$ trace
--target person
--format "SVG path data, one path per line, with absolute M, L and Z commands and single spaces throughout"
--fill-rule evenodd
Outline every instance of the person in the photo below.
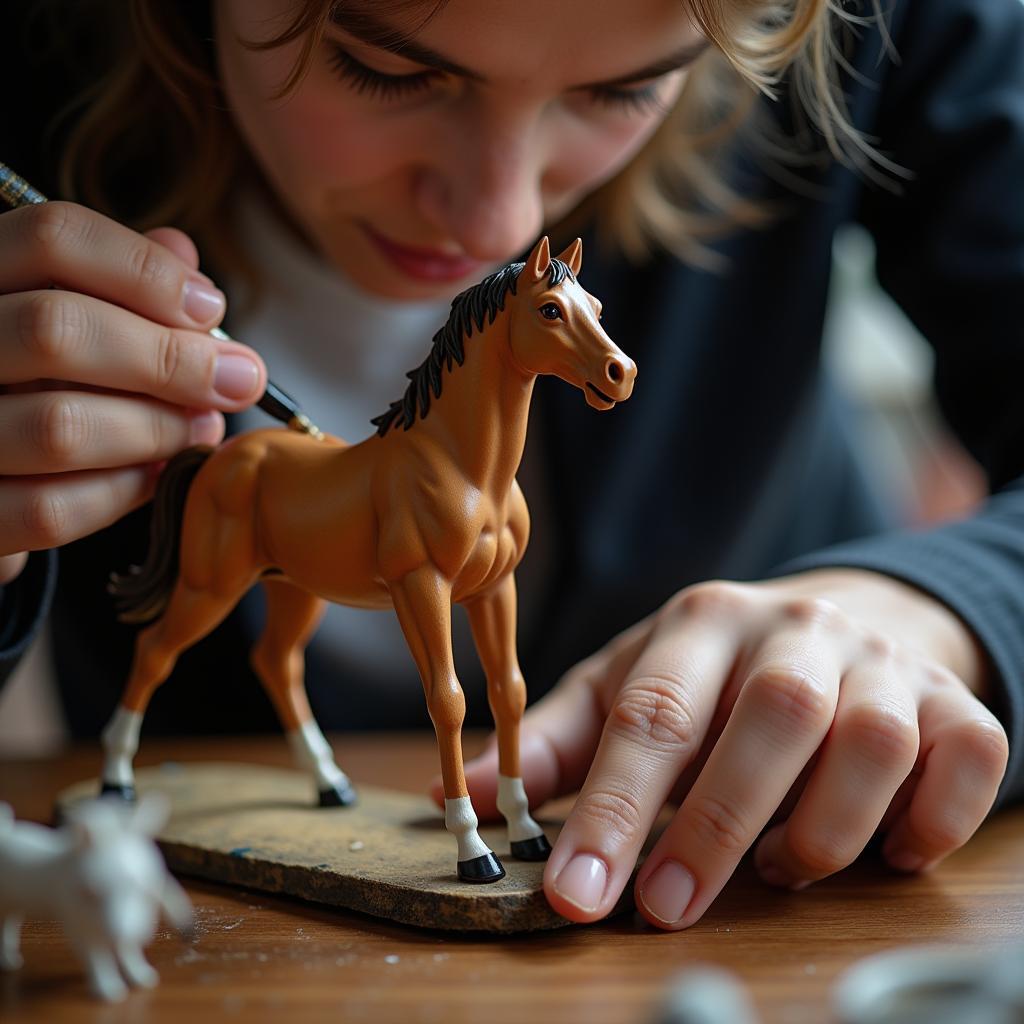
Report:
M 537 3 L 234 0 L 171 5 L 141 0 L 89 25 L 90 47 L 114 49 L 64 147 L 66 199 L 0 215 L 0 513 L 3 565 L 2 665 L 8 670 L 48 614 L 62 698 L 74 733 L 94 736 L 110 715 L 127 671 L 133 631 L 117 622 L 103 589 L 109 573 L 145 556 L 147 503 L 161 463 L 182 448 L 267 419 L 251 409 L 270 373 L 329 431 L 359 440 L 428 344 L 453 294 L 529 248 L 540 233 L 584 238 L 583 285 L 604 302 L 604 327 L 640 369 L 631 402 L 600 417 L 559 383 L 539 389 L 522 471 L 536 531 L 521 572 L 521 658 L 536 701 L 524 716 L 523 773 L 533 803 L 581 788 L 545 870 L 545 894 L 572 921 L 596 921 L 617 903 L 664 801 L 679 802 L 634 882 L 638 908 L 655 927 L 681 929 L 701 918 L 748 849 L 766 883 L 800 889 L 851 864 L 874 839 L 892 869 L 925 872 L 967 841 L 990 812 L 1024 793 L 1024 428 L 1018 391 L 1024 365 L 1024 200 L 1024 7 L 1015 0 L 896 0 L 885 13 L 804 0 L 782 5 L 726 0 Z M 833 234 L 845 221 L 860 221 L 876 238 L 879 278 L 935 347 L 937 396 L 952 426 L 985 468 L 992 494 L 972 516 L 925 530 L 904 529 L 852 441 L 848 415 L 818 359 Z M 423 723 L 422 701 L 401 636 L 369 613 L 333 608 L 307 657 L 307 682 L 318 719 L 328 730 Z M 245 661 L 260 615 L 258 593 L 182 659 L 149 708 L 146 728 L 167 732 L 264 728 L 270 719 Z M 476 809 L 495 810 L 494 750 L 466 768 Z M 472 666 L 459 664 L 473 721 L 484 713 Z M 228 310 L 227 293 L 233 343 L 207 335 Z M 22 170 L 43 165 L 27 141 Z

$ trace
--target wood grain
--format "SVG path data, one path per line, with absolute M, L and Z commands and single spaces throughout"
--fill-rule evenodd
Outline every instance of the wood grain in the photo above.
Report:
M 1024 810 L 1014 809 L 989 820 L 970 843 L 927 877 L 896 877 L 872 853 L 836 876 L 795 894 L 766 887 L 746 860 L 701 921 L 683 933 L 657 933 L 631 913 L 591 926 L 521 936 L 482 938 L 390 925 L 369 917 L 281 897 L 187 881 L 197 912 L 197 935 L 190 945 L 165 932 L 148 951 L 162 978 L 157 990 L 133 993 L 122 1006 L 106 1007 L 88 997 L 80 968 L 53 922 L 29 922 L 23 935 L 24 969 L 0 978 L 0 1017 L 5 1022 L 145 1022 L 270 1021 L 477 1022 L 648 1022 L 673 976 L 690 964 L 715 964 L 733 972 L 746 984 L 764 1021 L 774 1024 L 819 1024 L 830 1020 L 829 991 L 839 974 L 861 957 L 909 943 L 953 943 L 975 948 L 1001 948 L 1024 937 Z M 355 781 L 421 792 L 436 769 L 436 748 L 430 735 L 374 737 L 333 737 L 339 761 Z M 47 820 L 54 795 L 68 784 L 98 773 L 99 749 L 81 747 L 53 761 L 0 763 L 0 799 L 12 803 L 19 816 Z M 137 763 L 224 760 L 288 766 L 283 739 L 159 741 L 144 738 Z

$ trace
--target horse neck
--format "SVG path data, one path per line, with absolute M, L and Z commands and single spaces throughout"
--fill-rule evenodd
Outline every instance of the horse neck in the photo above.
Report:
M 482 489 L 508 490 L 521 461 L 525 440 L 529 410 L 536 375 L 524 372 L 512 362 L 508 341 L 510 316 L 507 307 L 493 323 L 464 340 L 465 362 L 445 374 L 442 396 L 434 404 L 420 425 L 446 446 L 469 480 Z

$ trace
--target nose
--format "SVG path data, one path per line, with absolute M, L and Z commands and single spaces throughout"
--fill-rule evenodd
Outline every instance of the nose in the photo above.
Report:
M 605 382 L 626 396 L 631 393 L 636 374 L 636 365 L 632 360 L 623 354 L 610 356 L 606 361 L 604 369 Z
M 462 132 L 458 146 L 440 145 L 436 160 L 419 171 L 414 183 L 415 198 L 419 211 L 440 233 L 456 242 L 467 255 L 484 262 L 505 262 L 526 248 L 542 230 L 544 217 L 541 184 L 544 160 L 532 123 L 522 120 L 503 125 L 484 125 L 479 118 L 477 132 Z

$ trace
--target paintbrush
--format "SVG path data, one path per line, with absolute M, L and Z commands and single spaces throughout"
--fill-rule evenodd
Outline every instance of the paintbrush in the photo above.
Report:
M 322 440 L 323 434 L 302 411 L 294 399 L 268 379 L 264 394 L 257 403 L 260 408 L 275 418 L 287 424 L 291 428 L 308 434 Z M 5 164 L 0 163 L 0 198 L 13 208 L 29 205 L 45 203 L 47 198 Z M 219 328 L 212 328 L 208 333 L 218 340 L 232 340 L 228 334 Z

